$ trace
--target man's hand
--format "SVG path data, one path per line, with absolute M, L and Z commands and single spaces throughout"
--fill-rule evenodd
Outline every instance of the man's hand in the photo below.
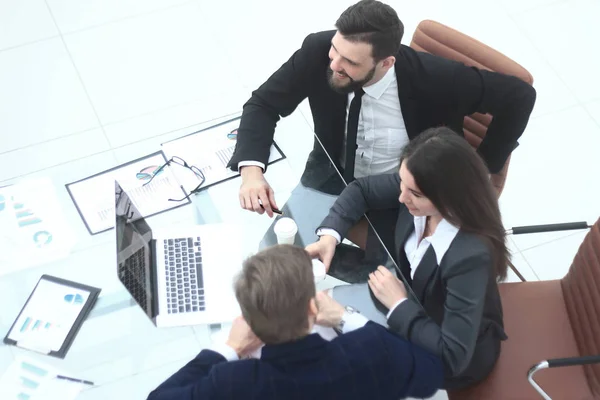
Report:
M 407 292 L 403 283 L 387 269 L 380 265 L 377 270 L 369 275 L 369 279 L 368 283 L 377 299 L 385 306 L 389 309 L 395 305 L 400 300 L 407 298 Z
M 234 321 L 226 344 L 235 350 L 239 357 L 239 358 L 243 358 L 255 351 L 263 344 L 255 335 L 243 317 L 239 316 Z
M 337 240 L 335 237 L 328 235 L 322 235 L 318 241 L 307 246 L 305 249 L 311 258 L 317 258 L 321 260 L 325 266 L 326 272 L 329 270 L 332 259 L 334 255 L 337 244 Z
M 345 309 L 342 305 L 337 302 L 324 292 L 318 292 L 316 295 L 316 299 L 318 311 L 316 320 L 316 324 L 328 327 L 337 327 L 341 322 Z
M 239 194 L 240 205 L 244 209 L 262 214 L 266 211 L 269 217 L 273 217 L 273 208 L 278 208 L 275 201 L 274 192 L 264 177 L 262 168 L 255 166 L 245 166 L 240 168 L 240 172 L 242 179 L 242 183 Z

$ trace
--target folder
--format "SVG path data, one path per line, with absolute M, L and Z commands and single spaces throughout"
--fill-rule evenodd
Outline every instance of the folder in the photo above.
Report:
M 8 332 L 3 340 L 4 344 L 13 345 L 63 359 L 87 316 L 93 307 L 100 293 L 101 289 L 49 275 L 42 275 Z

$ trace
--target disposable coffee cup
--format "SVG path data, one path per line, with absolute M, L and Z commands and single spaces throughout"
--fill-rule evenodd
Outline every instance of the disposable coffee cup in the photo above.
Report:
M 324 280 L 326 276 L 326 269 L 324 264 L 318 259 L 312 259 L 312 264 L 314 279 L 315 284 L 320 282 Z
M 298 228 L 296 224 L 292 219 L 287 217 L 284 217 L 279 219 L 275 225 L 274 230 L 275 235 L 276 233 L 278 244 L 288 244 L 293 245 L 295 241 L 296 233 L 297 235 Z

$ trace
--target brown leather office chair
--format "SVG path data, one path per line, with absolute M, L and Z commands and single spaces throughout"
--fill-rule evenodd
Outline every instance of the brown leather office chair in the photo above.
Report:
M 600 398 L 600 218 L 591 228 L 580 247 L 567 274 L 559 280 L 499 284 L 504 314 L 504 322 L 508 340 L 502 342 L 500 358 L 490 376 L 482 383 L 466 390 L 448 392 L 449 400 L 518 400 L 525 399 L 584 400 Z M 534 380 L 533 374 L 544 368 L 551 368 L 538 374 Z M 536 390 L 537 385 L 546 393 L 546 397 Z
M 416 50 L 425 52 L 461 62 L 467 65 L 515 76 L 530 84 L 533 84 L 533 77 L 527 70 L 506 56 L 484 44 L 464 34 L 437 22 L 429 20 L 424 20 L 418 26 L 413 36 L 410 46 Z M 464 118 L 464 133 L 466 138 L 474 147 L 478 147 L 486 133 L 491 119 L 489 114 L 476 113 Z M 500 173 L 492 175 L 492 180 L 497 189 L 499 197 L 504 186 L 510 160 L 510 156 Z

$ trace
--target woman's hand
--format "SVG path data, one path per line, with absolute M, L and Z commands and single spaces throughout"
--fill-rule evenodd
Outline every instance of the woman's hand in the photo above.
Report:
M 389 270 L 382 266 L 379 266 L 377 270 L 370 274 L 368 283 L 375 296 L 383 305 L 389 309 L 395 305 L 399 301 L 407 298 L 407 292 L 402 281 L 392 274 Z
M 326 272 L 329 270 L 330 266 L 337 244 L 337 240 L 335 237 L 328 235 L 322 235 L 318 241 L 309 245 L 305 249 L 311 258 L 317 258 L 321 260 L 325 266 Z

